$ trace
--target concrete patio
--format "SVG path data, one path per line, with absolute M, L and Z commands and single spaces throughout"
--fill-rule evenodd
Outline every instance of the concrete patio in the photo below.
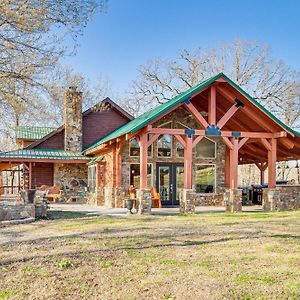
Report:
M 49 205 L 51 211 L 62 211 L 77 212 L 89 215 L 107 215 L 124 216 L 128 215 L 126 208 L 111 208 L 96 206 L 92 206 L 85 204 L 59 204 L 55 203 Z M 220 213 L 224 213 L 226 209 L 222 206 L 200 206 L 196 208 L 196 214 Z M 179 214 L 179 207 L 170 207 L 168 208 L 153 208 L 151 211 L 153 215 L 174 215 Z M 262 211 L 262 207 L 258 205 L 253 206 L 243 206 L 242 212 L 258 212 Z M 133 211 L 134 212 L 137 210 L 133 209 Z

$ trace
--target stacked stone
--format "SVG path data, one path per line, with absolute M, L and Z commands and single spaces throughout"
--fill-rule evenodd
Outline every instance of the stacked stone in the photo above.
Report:
M 193 190 L 189 189 L 183 189 L 180 195 L 180 213 L 195 213 L 195 194 Z
M 138 209 L 138 213 L 141 214 L 151 214 L 151 208 L 152 204 L 151 191 L 150 189 L 137 189 L 137 199 L 139 203 Z
M 35 206 L 34 204 L 30 204 L 10 203 L 1 203 L 0 206 L 0 221 L 18 220 L 20 219 L 35 218 Z
M 238 189 L 229 189 L 225 191 L 224 196 L 224 203 L 226 211 L 227 212 L 238 212 L 242 211 L 242 190 Z
M 291 210 L 300 208 L 300 186 L 298 185 L 296 186 L 283 186 L 277 187 L 273 189 L 265 189 L 263 193 L 263 209 L 266 211 L 276 211 Z

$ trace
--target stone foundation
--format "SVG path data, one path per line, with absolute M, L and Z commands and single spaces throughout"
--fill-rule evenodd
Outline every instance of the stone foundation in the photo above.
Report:
M 194 213 L 195 211 L 195 196 L 196 194 L 193 190 L 189 189 L 183 189 L 181 193 L 180 194 L 180 213 Z
M 279 186 L 273 189 L 264 189 L 263 192 L 263 207 L 264 211 L 275 211 L 292 210 L 300 208 L 300 185 L 290 185 L 288 186 Z
M 137 189 L 137 199 L 139 204 L 138 205 L 138 213 L 141 214 L 151 214 L 151 208 L 152 204 L 151 191 L 150 189 Z
M 21 204 L 17 202 L 0 202 L 0 221 L 21 220 L 19 219 L 35 218 L 36 214 L 35 213 L 35 204 Z
M 223 206 L 224 204 L 224 195 L 222 194 L 213 194 L 206 193 L 208 194 L 203 194 L 195 193 L 195 191 L 193 196 L 195 200 L 195 206 Z
M 229 189 L 225 191 L 224 196 L 224 203 L 226 212 L 238 212 L 242 211 L 242 190 L 238 189 Z

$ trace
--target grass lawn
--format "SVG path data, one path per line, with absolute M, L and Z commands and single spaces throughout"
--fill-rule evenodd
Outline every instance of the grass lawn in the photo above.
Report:
M 161 216 L 135 216 L 123 217 L 97 216 L 87 217 L 77 213 L 56 213 L 52 221 L 40 221 L 30 224 L 0 228 L 0 299 L 300 299 L 300 211 L 295 212 L 226 214 L 222 213 L 193 215 Z

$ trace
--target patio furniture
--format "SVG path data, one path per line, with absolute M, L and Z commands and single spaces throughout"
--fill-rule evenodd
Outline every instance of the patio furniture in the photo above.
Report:
M 151 190 L 152 206 L 154 208 L 161 208 L 161 201 L 159 193 L 157 191 L 156 187 L 152 187 Z
M 50 186 L 47 192 L 47 196 L 46 196 L 49 201 L 58 202 L 58 201 L 62 196 L 63 191 L 57 186 L 52 186 L 51 188 Z

